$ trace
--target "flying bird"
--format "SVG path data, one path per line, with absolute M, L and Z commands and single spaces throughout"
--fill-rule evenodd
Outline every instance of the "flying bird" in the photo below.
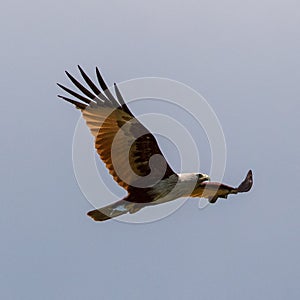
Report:
M 144 207 L 161 204 L 182 197 L 200 197 L 207 198 L 210 203 L 215 203 L 218 198 L 226 198 L 230 194 L 236 194 L 249 191 L 253 183 L 252 170 L 248 171 L 245 179 L 237 188 L 216 182 L 211 182 L 208 175 L 200 173 L 184 173 L 178 174 L 173 171 L 160 149 L 158 144 L 153 134 L 135 117 L 126 104 L 116 84 L 114 84 L 115 96 L 109 90 L 100 73 L 96 67 L 96 75 L 100 88 L 95 84 L 87 75 L 80 66 L 77 66 L 86 84 L 86 87 L 66 71 L 66 75 L 81 93 L 76 92 L 58 83 L 59 87 L 77 99 L 72 99 L 65 96 L 57 96 L 74 105 L 81 113 L 95 140 L 95 147 L 97 152 L 115 181 L 127 191 L 127 195 L 122 199 L 114 203 L 91 211 L 86 214 L 96 221 L 104 221 L 128 213 L 135 213 Z

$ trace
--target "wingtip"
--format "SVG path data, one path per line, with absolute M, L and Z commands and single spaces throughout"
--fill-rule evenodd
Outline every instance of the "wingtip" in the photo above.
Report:
M 84 73 L 85 73 L 83 69 L 80 65 L 77 65 L 78 68 L 81 74 Z
M 101 77 L 102 79 L 102 75 L 98 66 L 96 66 L 96 74 L 98 78 Z
M 65 73 L 70 79 L 71 74 L 66 70 L 65 69 Z
M 247 174 L 245 179 L 244 180 L 239 186 L 238 189 L 237 187 L 238 192 L 247 192 L 252 188 L 253 182 L 253 175 L 252 170 L 249 170 Z

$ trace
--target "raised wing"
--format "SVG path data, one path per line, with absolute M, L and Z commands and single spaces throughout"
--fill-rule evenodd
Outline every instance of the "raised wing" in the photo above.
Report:
M 83 116 L 95 139 L 95 147 L 100 157 L 104 162 L 110 173 L 118 184 L 127 190 L 134 188 L 143 188 L 152 186 L 160 180 L 175 174 L 167 162 L 159 148 L 158 144 L 155 138 L 148 129 L 143 126 L 135 117 L 128 108 L 116 84 L 114 84 L 116 99 L 112 94 L 105 83 L 97 67 L 96 73 L 102 92 L 100 90 L 85 73 L 79 65 L 79 70 L 89 89 L 85 87 L 71 75 L 67 71 L 66 73 L 71 81 L 83 94 L 80 94 L 60 84 L 57 85 L 77 99 L 75 100 L 62 96 L 57 96 L 71 103 L 81 110 Z

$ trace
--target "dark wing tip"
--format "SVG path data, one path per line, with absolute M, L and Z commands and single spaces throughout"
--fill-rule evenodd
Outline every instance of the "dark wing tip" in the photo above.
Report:
M 69 98 L 59 95 L 56 95 L 60 98 L 76 106 L 76 108 L 81 109 L 83 110 L 87 108 L 87 105 L 84 104 L 73 100 Z
M 249 170 L 246 177 L 242 183 L 241 183 L 237 189 L 238 192 L 247 192 L 252 188 L 253 182 L 253 177 L 252 170 Z

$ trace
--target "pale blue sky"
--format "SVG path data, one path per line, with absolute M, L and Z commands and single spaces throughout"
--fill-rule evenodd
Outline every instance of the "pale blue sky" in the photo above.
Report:
M 299 152 L 300 42 L 299 38 L 300 10 L 298 1 L 227 1 L 90 1 L 29 1 L 8 1 L 2 5 L 0 22 L 1 38 L 1 145 L 0 258 L 0 299 L 250 299 L 299 299 L 300 205 L 298 192 L 300 165 Z M 78 112 L 55 97 L 59 92 L 55 82 L 67 83 L 64 73 L 65 68 L 75 74 L 77 63 L 93 74 L 95 65 L 100 67 L 109 84 L 139 77 L 150 76 L 165 77 L 183 82 L 201 93 L 215 110 L 223 127 L 227 146 L 227 164 L 224 182 L 237 185 L 249 168 L 253 169 L 255 182 L 252 192 L 219 202 L 209 209 L 199 210 L 197 200 L 191 200 L 175 213 L 160 221 L 148 224 L 134 225 L 117 222 L 95 223 L 85 215 L 92 207 L 81 193 L 74 177 L 71 154 L 74 129 L 79 116 Z M 146 112 L 140 105 L 139 112 Z

